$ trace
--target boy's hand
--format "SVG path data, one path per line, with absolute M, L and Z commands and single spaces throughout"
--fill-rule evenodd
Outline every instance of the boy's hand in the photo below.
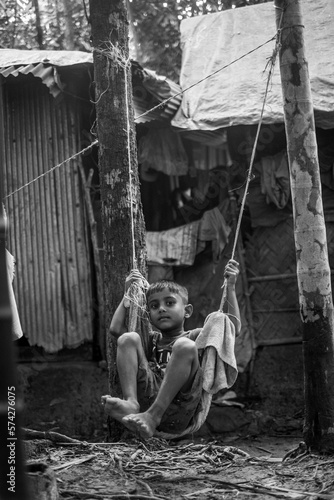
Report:
M 224 273 L 224 277 L 227 281 L 227 286 L 231 285 L 233 286 L 235 285 L 240 271 L 239 270 L 239 264 L 236 260 L 230 259 L 225 267 Z
M 135 269 L 130 272 L 125 281 L 125 293 L 127 292 L 132 283 L 138 281 L 138 282 L 142 280 L 143 278 L 142 274 L 137 270 Z

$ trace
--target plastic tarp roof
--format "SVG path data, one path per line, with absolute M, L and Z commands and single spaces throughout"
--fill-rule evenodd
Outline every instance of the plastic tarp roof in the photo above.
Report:
M 264 71 L 275 46 L 274 40 L 190 89 L 184 92 L 181 106 L 171 124 L 181 129 L 194 130 L 210 130 L 237 125 L 250 125 L 258 123 L 263 102 L 268 73 Z M 234 9 L 184 20 L 181 24 L 181 42 L 183 53 L 180 83 L 183 90 L 235 60 L 251 50 L 271 39 L 276 33 L 275 11 L 273 1 L 262 4 Z M 334 128 L 334 0 L 302 0 L 301 5 L 304 27 L 305 50 L 308 62 L 316 124 L 322 128 Z M 263 119 L 264 123 L 284 122 L 279 63 L 277 59 Z

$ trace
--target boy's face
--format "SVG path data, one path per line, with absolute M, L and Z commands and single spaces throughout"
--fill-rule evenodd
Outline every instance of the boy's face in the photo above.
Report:
M 184 319 L 190 316 L 192 311 L 192 306 L 189 304 L 185 304 L 182 298 L 179 294 L 171 292 L 167 289 L 162 290 L 164 291 L 153 293 L 148 300 L 148 307 L 151 323 L 162 332 L 173 332 L 183 328 Z

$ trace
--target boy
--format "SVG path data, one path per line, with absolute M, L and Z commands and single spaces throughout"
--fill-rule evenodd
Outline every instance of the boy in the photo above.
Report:
M 152 437 L 156 430 L 171 433 L 180 433 L 188 427 L 199 410 L 202 390 L 202 373 L 199 356 L 195 341 L 201 330 L 200 328 L 188 332 L 184 332 L 184 321 L 192 315 L 193 307 L 188 302 L 188 294 L 185 288 L 173 282 L 162 280 L 149 286 L 146 296 L 149 315 L 152 326 L 156 329 L 150 339 L 150 355 L 148 361 L 145 356 L 140 336 L 134 332 L 126 332 L 125 322 L 126 314 L 126 304 L 123 299 L 114 314 L 108 331 L 118 339 L 117 352 L 117 367 L 123 395 L 123 399 L 102 395 L 102 402 L 105 406 L 106 413 L 117 420 L 122 422 L 126 427 L 144 438 Z M 235 285 L 239 271 L 239 264 L 231 259 L 226 266 L 224 274 L 226 280 L 228 313 L 238 335 L 240 328 L 240 315 L 235 290 Z M 126 282 L 126 291 L 132 282 L 142 277 L 138 271 L 132 271 Z

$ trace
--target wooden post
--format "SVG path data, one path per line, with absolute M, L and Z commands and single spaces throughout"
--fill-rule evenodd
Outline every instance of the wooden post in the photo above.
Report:
M 307 62 L 305 54 L 303 33 L 304 29 L 300 4 L 300 0 L 275 0 L 276 20 L 281 39 L 280 58 L 281 79 L 292 197 L 300 312 L 303 325 L 303 352 L 304 362 L 305 408 L 304 437 L 308 447 L 320 451 L 334 451 L 334 354 L 333 309 L 331 286 L 331 277 L 327 250 L 326 229 L 323 211 L 320 176 L 312 101 Z

